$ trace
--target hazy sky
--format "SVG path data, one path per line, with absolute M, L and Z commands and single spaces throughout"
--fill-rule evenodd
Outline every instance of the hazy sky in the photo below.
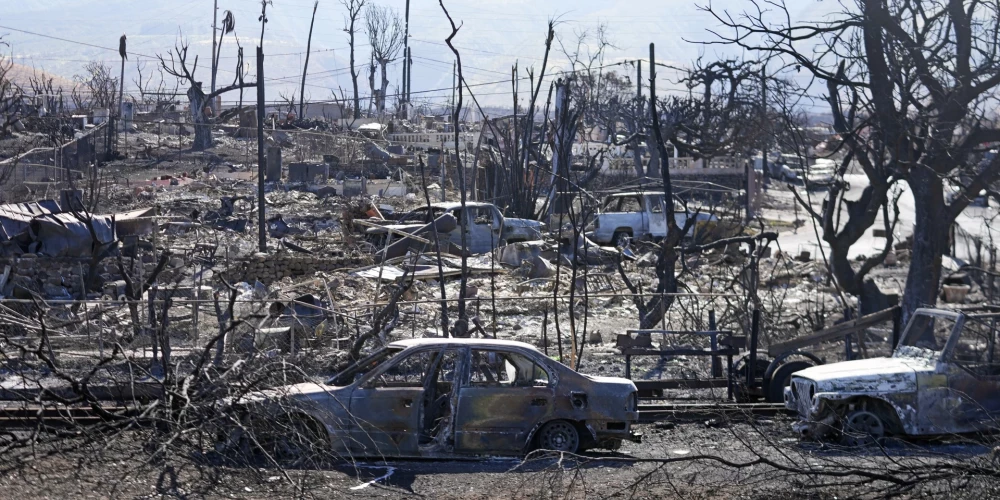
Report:
M 714 39 L 707 29 L 717 27 L 714 18 L 696 7 L 710 0 L 445 0 L 456 22 L 465 23 L 455 39 L 462 56 L 465 78 L 471 84 L 510 80 L 510 67 L 517 61 L 522 69 L 540 66 L 547 20 L 558 19 L 557 32 L 568 44 L 580 30 L 594 30 L 599 23 L 606 23 L 615 48 L 608 51 L 605 64 L 648 57 L 648 43 L 656 43 L 658 59 L 685 66 L 703 53 L 708 58 L 736 53 L 720 47 L 707 47 L 685 41 Z M 5 0 L 0 16 L 0 32 L 17 62 L 42 68 L 69 78 L 79 73 L 86 60 L 103 59 L 118 69 L 117 40 L 124 31 L 128 36 L 130 58 L 126 68 L 126 91 L 135 87 L 136 61 L 145 65 L 147 73 L 158 64 L 152 56 L 169 51 L 181 33 L 190 43 L 192 55 L 200 55 L 197 77 L 208 82 L 213 0 Z M 450 29 L 438 3 L 432 0 L 411 0 L 410 30 L 414 61 L 413 90 L 415 100 L 443 103 L 451 97 L 453 56 L 443 42 Z M 313 0 L 273 0 L 264 37 L 268 100 L 298 89 Z M 311 100 L 330 99 L 332 89 L 350 89 L 346 34 L 343 30 L 345 9 L 338 0 L 320 0 L 313 38 L 306 95 Z M 235 12 L 236 30 L 250 66 L 259 34 L 259 0 L 218 0 L 220 17 L 225 8 Z M 789 0 L 789 8 L 795 18 L 818 19 L 838 6 L 835 1 Z M 497 105 L 510 103 L 509 83 L 474 86 L 481 102 Z M 232 37 L 227 37 L 220 66 L 219 81 L 232 82 L 236 51 Z M 737 13 L 751 5 L 745 0 L 715 0 L 712 7 Z M 367 36 L 359 32 L 357 58 L 362 64 L 368 61 Z M 555 45 L 549 73 L 569 67 Z M 401 78 L 401 64 L 390 64 L 390 95 Z M 662 70 L 657 85 L 668 89 L 676 75 Z M 380 0 L 375 3 L 388 5 L 403 13 L 406 0 Z M 366 78 L 363 72 L 359 84 L 363 94 L 368 95 Z M 70 41 L 57 40 L 15 30 L 63 38 Z M 115 49 L 106 50 L 81 44 L 90 44 Z M 225 100 L 236 100 L 236 94 L 224 96 Z M 635 72 L 631 66 L 618 71 Z

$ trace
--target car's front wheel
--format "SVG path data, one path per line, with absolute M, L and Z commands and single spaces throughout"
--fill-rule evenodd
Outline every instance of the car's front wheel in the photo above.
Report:
M 570 422 L 563 420 L 557 420 L 546 424 L 540 429 L 537 438 L 537 448 L 542 449 L 563 452 L 574 453 L 578 450 L 580 443 L 580 436 L 575 426 Z
M 841 436 L 841 443 L 847 446 L 867 446 L 875 443 L 884 437 L 886 433 L 886 428 L 882 420 L 876 413 L 865 410 L 855 410 L 847 413 L 844 418 Z

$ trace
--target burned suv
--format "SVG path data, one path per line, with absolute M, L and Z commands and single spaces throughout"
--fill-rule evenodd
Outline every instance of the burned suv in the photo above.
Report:
M 913 315 L 891 357 L 849 361 L 813 367 L 794 373 L 784 395 L 786 408 L 796 410 L 801 420 L 794 426 L 803 436 L 815 438 L 838 437 L 847 445 L 868 444 L 887 435 L 935 435 L 970 432 L 997 428 L 1000 415 L 1000 357 L 997 347 L 998 313 L 972 314 L 934 309 L 918 309 Z
M 626 379 L 582 375 L 549 358 L 530 345 L 518 342 L 487 339 L 428 338 L 397 341 L 346 368 L 325 384 L 304 383 L 256 393 L 233 403 L 243 407 L 251 419 L 280 430 L 274 450 L 287 450 L 299 445 L 303 436 L 310 436 L 312 449 L 325 448 L 337 456 L 410 457 L 441 458 L 475 455 L 521 455 L 534 448 L 573 452 L 593 447 L 616 448 L 623 439 L 638 440 L 631 427 L 638 418 L 636 386 Z

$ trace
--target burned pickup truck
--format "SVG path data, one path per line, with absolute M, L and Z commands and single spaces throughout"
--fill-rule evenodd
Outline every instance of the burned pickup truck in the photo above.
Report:
M 666 218 L 664 192 L 627 192 L 609 195 L 604 201 L 599 212 L 595 216 L 587 236 L 597 243 L 619 245 L 625 237 L 637 239 L 651 239 L 662 238 L 667 234 L 668 226 Z M 674 218 L 678 226 L 683 228 L 688 218 L 695 217 L 698 223 L 716 221 L 717 217 L 707 213 L 692 213 L 674 201 Z M 691 227 L 688 237 L 694 232 L 695 228 Z
M 974 314 L 934 309 L 918 309 L 912 316 L 891 357 L 848 361 L 812 367 L 794 373 L 784 395 L 786 407 L 797 411 L 801 420 L 794 428 L 804 436 L 818 439 L 834 437 L 849 445 L 861 445 L 874 442 L 888 435 L 907 436 L 938 435 L 997 429 L 1000 416 L 1000 353 L 997 348 L 997 336 L 1000 313 Z
M 465 226 L 465 237 L 468 253 L 477 254 L 489 252 L 500 246 L 515 242 L 539 240 L 544 226 L 540 221 L 505 217 L 494 204 L 481 202 L 467 202 L 464 211 L 460 203 L 450 202 L 441 202 L 418 208 L 402 216 L 393 223 L 366 228 L 366 239 L 376 248 L 383 248 L 391 235 L 398 240 L 400 233 L 413 233 L 440 219 L 445 215 L 450 215 L 450 224 L 437 229 L 451 245 L 461 249 L 462 241 L 463 221 L 467 222 Z
M 305 443 L 311 450 L 324 449 L 339 457 L 359 456 L 444 458 L 477 455 L 521 455 L 535 448 L 569 452 L 598 447 L 615 448 L 625 439 L 638 440 L 631 427 L 639 416 L 636 386 L 627 379 L 584 376 L 551 359 L 526 343 L 488 339 L 427 338 L 396 341 L 348 367 L 325 384 L 304 383 L 256 393 L 235 402 L 250 420 L 241 428 L 266 430 L 257 433 L 254 442 L 271 443 L 272 453 L 293 453 Z

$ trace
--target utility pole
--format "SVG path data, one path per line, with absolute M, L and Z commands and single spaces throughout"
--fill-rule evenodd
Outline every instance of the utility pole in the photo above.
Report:
M 637 134 L 641 132 L 642 126 L 642 119 L 641 119 L 643 107 L 642 88 L 642 60 L 639 59 L 636 66 L 637 71 L 636 80 L 637 87 L 636 104 L 636 112 L 635 129 L 633 132 Z M 644 177 L 645 173 L 642 162 L 642 156 L 640 150 L 638 136 L 633 140 L 633 151 L 634 167 L 637 173 L 640 177 Z M 647 142 L 647 148 L 649 143 Z
M 125 34 L 123 33 L 120 43 L 121 61 L 120 86 L 119 98 L 118 102 L 119 104 L 117 114 L 118 120 L 124 128 L 125 123 L 123 117 L 123 104 L 124 82 L 124 70 L 126 57 L 125 46 Z M 116 144 L 117 142 L 117 129 L 118 123 L 113 123 L 116 133 Z M 127 129 L 126 131 L 126 149 L 127 147 Z
M 258 45 L 256 54 L 257 70 L 257 123 L 258 159 L 258 233 L 258 251 L 266 254 L 267 248 L 266 244 L 265 199 L 264 185 L 266 162 L 264 148 L 264 133 L 263 129 L 265 117 L 264 107 L 265 103 L 264 72 L 264 56 L 262 47 Z
M 762 125 L 766 122 L 766 65 L 762 65 L 760 79 L 761 77 L 761 84 L 760 109 Z M 762 158 L 762 175 L 766 180 L 768 169 L 768 152 L 767 131 L 762 136 L 763 138 L 761 150 Z
M 408 43 L 409 33 L 408 35 L 409 22 L 410 0 L 406 0 L 405 10 L 404 27 L 403 79 L 402 98 L 402 110 L 404 119 L 408 118 L 408 107 L 409 97 L 408 93 L 409 89 L 409 52 Z
M 217 44 L 216 38 L 217 36 L 217 0 L 214 0 L 212 33 L 213 34 L 212 45 L 212 52 L 211 59 L 212 63 L 211 68 L 211 88 L 210 93 L 214 93 L 216 89 L 217 58 L 216 60 Z M 210 106 L 213 112 L 213 115 L 217 116 L 219 110 L 216 109 L 215 101 L 214 99 L 210 101 Z
M 306 77 L 308 67 L 311 48 L 311 36 L 312 36 L 315 17 L 318 6 L 319 0 L 315 0 L 312 15 L 309 32 L 307 40 L 307 47 L 300 90 L 299 99 L 300 97 L 298 120 L 305 120 L 304 111 L 304 96 Z

